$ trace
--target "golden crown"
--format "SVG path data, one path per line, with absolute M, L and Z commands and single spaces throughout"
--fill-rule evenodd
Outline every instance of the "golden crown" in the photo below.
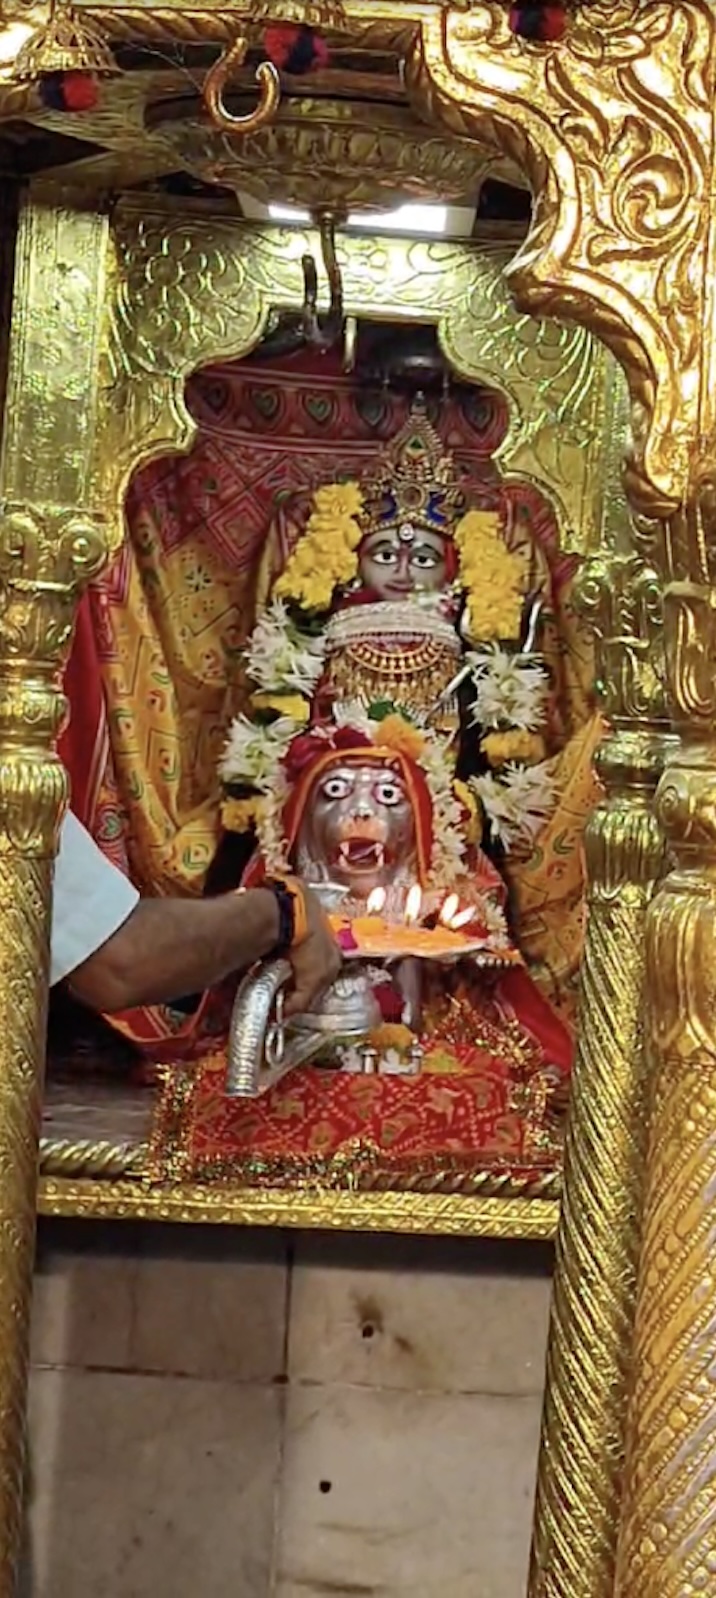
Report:
M 364 498 L 364 521 L 368 533 L 408 525 L 420 526 L 449 537 L 465 508 L 461 474 L 450 451 L 446 448 L 428 417 L 424 399 L 420 395 L 412 405 L 407 421 L 382 453 L 376 470 L 362 483 Z

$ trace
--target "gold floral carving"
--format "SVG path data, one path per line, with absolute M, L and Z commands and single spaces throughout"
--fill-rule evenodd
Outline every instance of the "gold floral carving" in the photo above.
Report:
M 634 723 L 632 733 L 643 721 L 668 725 L 664 631 L 664 584 L 656 565 L 645 560 L 641 554 L 606 553 L 589 559 L 580 572 L 576 597 L 581 612 L 594 634 L 597 646 L 597 684 L 606 717 L 613 726 Z
M 425 20 L 407 69 L 414 101 L 432 121 L 438 116 L 457 134 L 469 133 L 511 155 L 526 171 L 539 198 L 530 235 L 510 267 L 510 281 L 521 307 L 579 320 L 601 336 L 625 366 L 632 396 L 633 445 L 628 478 L 634 503 L 665 515 L 688 498 L 695 439 L 703 428 L 701 381 L 701 327 L 712 280 L 708 194 L 713 147 L 714 16 L 707 0 L 667 0 L 644 7 L 636 0 L 606 0 L 580 10 L 558 52 L 527 46 L 509 30 L 506 8 L 495 0 L 478 0 L 467 13 L 434 11 Z
M 644 1035 L 645 915 L 665 860 L 664 838 L 651 806 L 654 790 L 670 741 L 665 711 L 662 587 L 655 570 L 636 556 L 597 556 L 585 564 L 578 583 L 578 601 L 596 637 L 598 670 L 612 729 L 598 760 L 606 796 L 588 822 L 585 840 L 589 883 L 587 936 L 583 960 L 577 1055 L 565 1151 L 564 1198 L 559 1228 L 529 1598 L 606 1598 L 612 1594 L 646 1147 L 647 1054 Z
M 97 265 L 89 260 L 89 243 L 97 234 L 97 218 L 69 241 L 68 218 L 54 212 L 43 219 L 44 251 L 37 251 L 36 217 L 26 211 L 19 241 L 15 325 L 0 493 L 0 1171 L 0 1502 L 0 1590 L 11 1593 L 22 1519 L 23 1458 L 29 1306 L 33 1259 L 38 1143 L 45 1045 L 51 874 L 60 814 L 66 795 L 66 777 L 52 747 L 65 709 L 58 679 L 71 633 L 75 601 L 81 584 L 98 570 L 106 547 L 102 520 L 91 509 L 92 404 L 97 392 L 96 351 L 99 310 Z
M 470 247 L 452 242 L 343 236 L 339 255 L 347 313 L 437 322 L 447 357 L 466 378 L 504 391 L 510 404 L 511 424 L 499 455 L 504 474 L 532 477 L 556 505 L 565 549 L 582 551 L 615 541 L 620 502 L 619 483 L 605 467 L 605 449 L 618 451 L 626 422 L 623 381 L 613 361 L 584 330 L 536 320 L 515 310 L 503 279 L 514 240 Z M 122 502 L 129 476 L 142 460 L 191 445 L 195 432 L 184 401 L 185 377 L 201 364 L 246 353 L 257 343 L 273 307 L 299 309 L 303 298 L 302 255 L 316 244 L 313 233 L 234 223 L 222 217 L 180 215 L 175 205 L 157 203 L 152 213 L 129 200 L 116 210 L 113 227 L 109 335 L 103 366 L 102 406 L 96 423 L 104 500 L 114 511 L 112 541 L 115 548 L 122 535 Z

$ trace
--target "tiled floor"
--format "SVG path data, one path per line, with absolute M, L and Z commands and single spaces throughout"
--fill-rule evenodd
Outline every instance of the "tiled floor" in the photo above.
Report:
M 32 1402 L 32 1561 L 22 1598 L 361 1598 L 524 1598 L 549 1288 L 550 1251 L 539 1246 L 315 1235 L 288 1239 L 273 1233 L 45 1222 L 41 1234 L 34 1322 Z

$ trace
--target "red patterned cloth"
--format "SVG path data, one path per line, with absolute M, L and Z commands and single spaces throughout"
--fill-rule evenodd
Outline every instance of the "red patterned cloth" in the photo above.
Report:
M 313 1067 L 299 1068 L 262 1097 L 249 1102 L 226 1098 L 226 1056 L 208 1056 L 190 1076 L 172 1071 L 167 1077 L 154 1140 L 154 1175 L 160 1179 L 227 1180 L 272 1185 L 314 1178 L 325 1183 L 359 1187 L 381 1175 L 397 1185 L 415 1186 L 439 1176 L 446 1187 L 465 1186 L 465 1177 L 487 1171 L 521 1177 L 556 1165 L 556 1142 L 546 1131 L 540 1092 L 515 1089 L 505 1060 L 483 1053 L 480 1074 L 423 1074 L 415 1078 L 387 1075 L 355 1075 Z
M 170 1069 L 165 1075 L 155 1142 L 155 1172 L 161 1177 L 290 1183 L 313 1175 L 324 1181 L 349 1181 L 360 1186 L 364 1173 L 418 1186 L 426 1178 L 464 1181 L 468 1175 L 491 1170 L 523 1175 L 526 1169 L 555 1166 L 555 1119 L 550 1107 L 557 1082 L 568 1077 L 571 1047 L 554 1017 L 556 1055 L 546 1053 L 540 1033 L 553 1015 L 527 981 L 524 992 L 504 993 L 511 978 L 467 977 L 457 967 L 437 981 L 427 980 L 421 1075 L 355 1073 L 312 1065 L 292 1071 L 271 1090 L 254 1100 L 229 1099 L 226 1094 L 226 1053 L 221 1048 L 191 1067 Z

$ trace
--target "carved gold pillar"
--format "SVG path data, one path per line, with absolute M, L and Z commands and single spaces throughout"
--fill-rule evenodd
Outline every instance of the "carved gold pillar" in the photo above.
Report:
M 710 456 L 715 421 L 716 231 L 713 209 L 716 14 L 709 0 L 599 0 L 573 9 L 570 29 L 557 48 L 516 40 L 498 0 L 474 0 L 468 9 L 430 13 L 407 65 L 406 80 L 418 108 L 512 156 L 528 175 L 535 197 L 532 229 L 507 274 L 520 308 L 578 320 L 601 336 L 625 366 L 631 395 L 633 442 L 626 479 L 633 508 L 663 522 L 692 502 L 694 462 Z M 531 1581 L 531 1598 L 612 1598 L 632 1300 L 639 1246 L 638 1213 L 645 1154 L 637 1107 L 644 1113 L 645 1067 L 639 1011 L 647 908 L 661 864 L 661 844 L 649 805 L 666 734 L 629 723 L 629 704 L 622 700 L 602 766 L 608 796 L 592 822 L 587 842 L 590 906 L 579 1055 L 569 1133 Z M 685 999 L 685 945 L 672 930 L 672 977 L 662 952 L 653 995 L 655 1026 L 671 1037 L 676 967 Z M 706 797 L 688 843 L 700 851 L 689 891 L 708 903 L 713 860 L 705 831 Z M 685 802 L 666 804 L 664 787 L 660 813 L 672 832 L 675 809 L 686 836 Z M 687 1592 L 674 1565 L 673 1588 L 648 1587 L 649 1598 Z M 685 1391 L 668 1424 L 690 1426 Z M 633 1412 L 649 1425 L 647 1385 Z M 663 1373 L 653 1318 L 653 1368 Z M 626 1579 L 620 1598 L 647 1595 Z M 682 563 L 673 572 L 694 578 L 693 568 Z M 669 1184 L 666 1153 L 662 1165 L 663 1193 Z M 705 1059 L 701 1005 L 699 1049 Z M 690 624 L 696 640 L 704 617 Z
M 635 1330 L 633 1392 L 630 1408 L 616 1590 L 620 1598 L 687 1598 L 716 1591 L 716 1419 L 716 897 L 716 546 L 713 527 L 700 523 L 692 540 L 674 539 L 675 564 L 711 581 L 676 581 L 667 592 L 665 609 L 669 684 L 675 715 L 684 727 L 682 748 L 664 772 L 657 795 L 657 811 L 668 837 L 674 864 L 650 908 L 646 929 L 651 1037 L 656 1057 Z
M 646 911 L 664 863 L 664 842 L 651 805 L 670 737 L 665 716 L 663 678 L 662 589 L 656 572 L 638 556 L 605 556 L 588 562 L 579 580 L 581 606 L 596 632 L 598 669 L 611 730 L 598 759 L 606 796 L 588 822 L 585 841 L 588 873 L 588 925 L 582 972 L 577 1051 L 565 1151 L 564 1196 L 558 1237 L 529 1598 L 606 1598 L 612 1591 L 644 1172 L 647 1063 L 643 1031 Z
M 103 550 L 100 519 L 90 510 L 93 401 L 99 380 L 95 362 L 102 304 L 102 229 L 99 219 L 28 208 L 22 218 L 18 246 L 0 502 L 0 1598 L 12 1598 L 21 1527 L 28 1334 L 34 1239 L 38 1136 L 44 1062 L 52 863 L 65 793 L 65 776 L 53 748 L 65 706 L 58 677 L 70 638 L 78 586 L 100 566 Z

